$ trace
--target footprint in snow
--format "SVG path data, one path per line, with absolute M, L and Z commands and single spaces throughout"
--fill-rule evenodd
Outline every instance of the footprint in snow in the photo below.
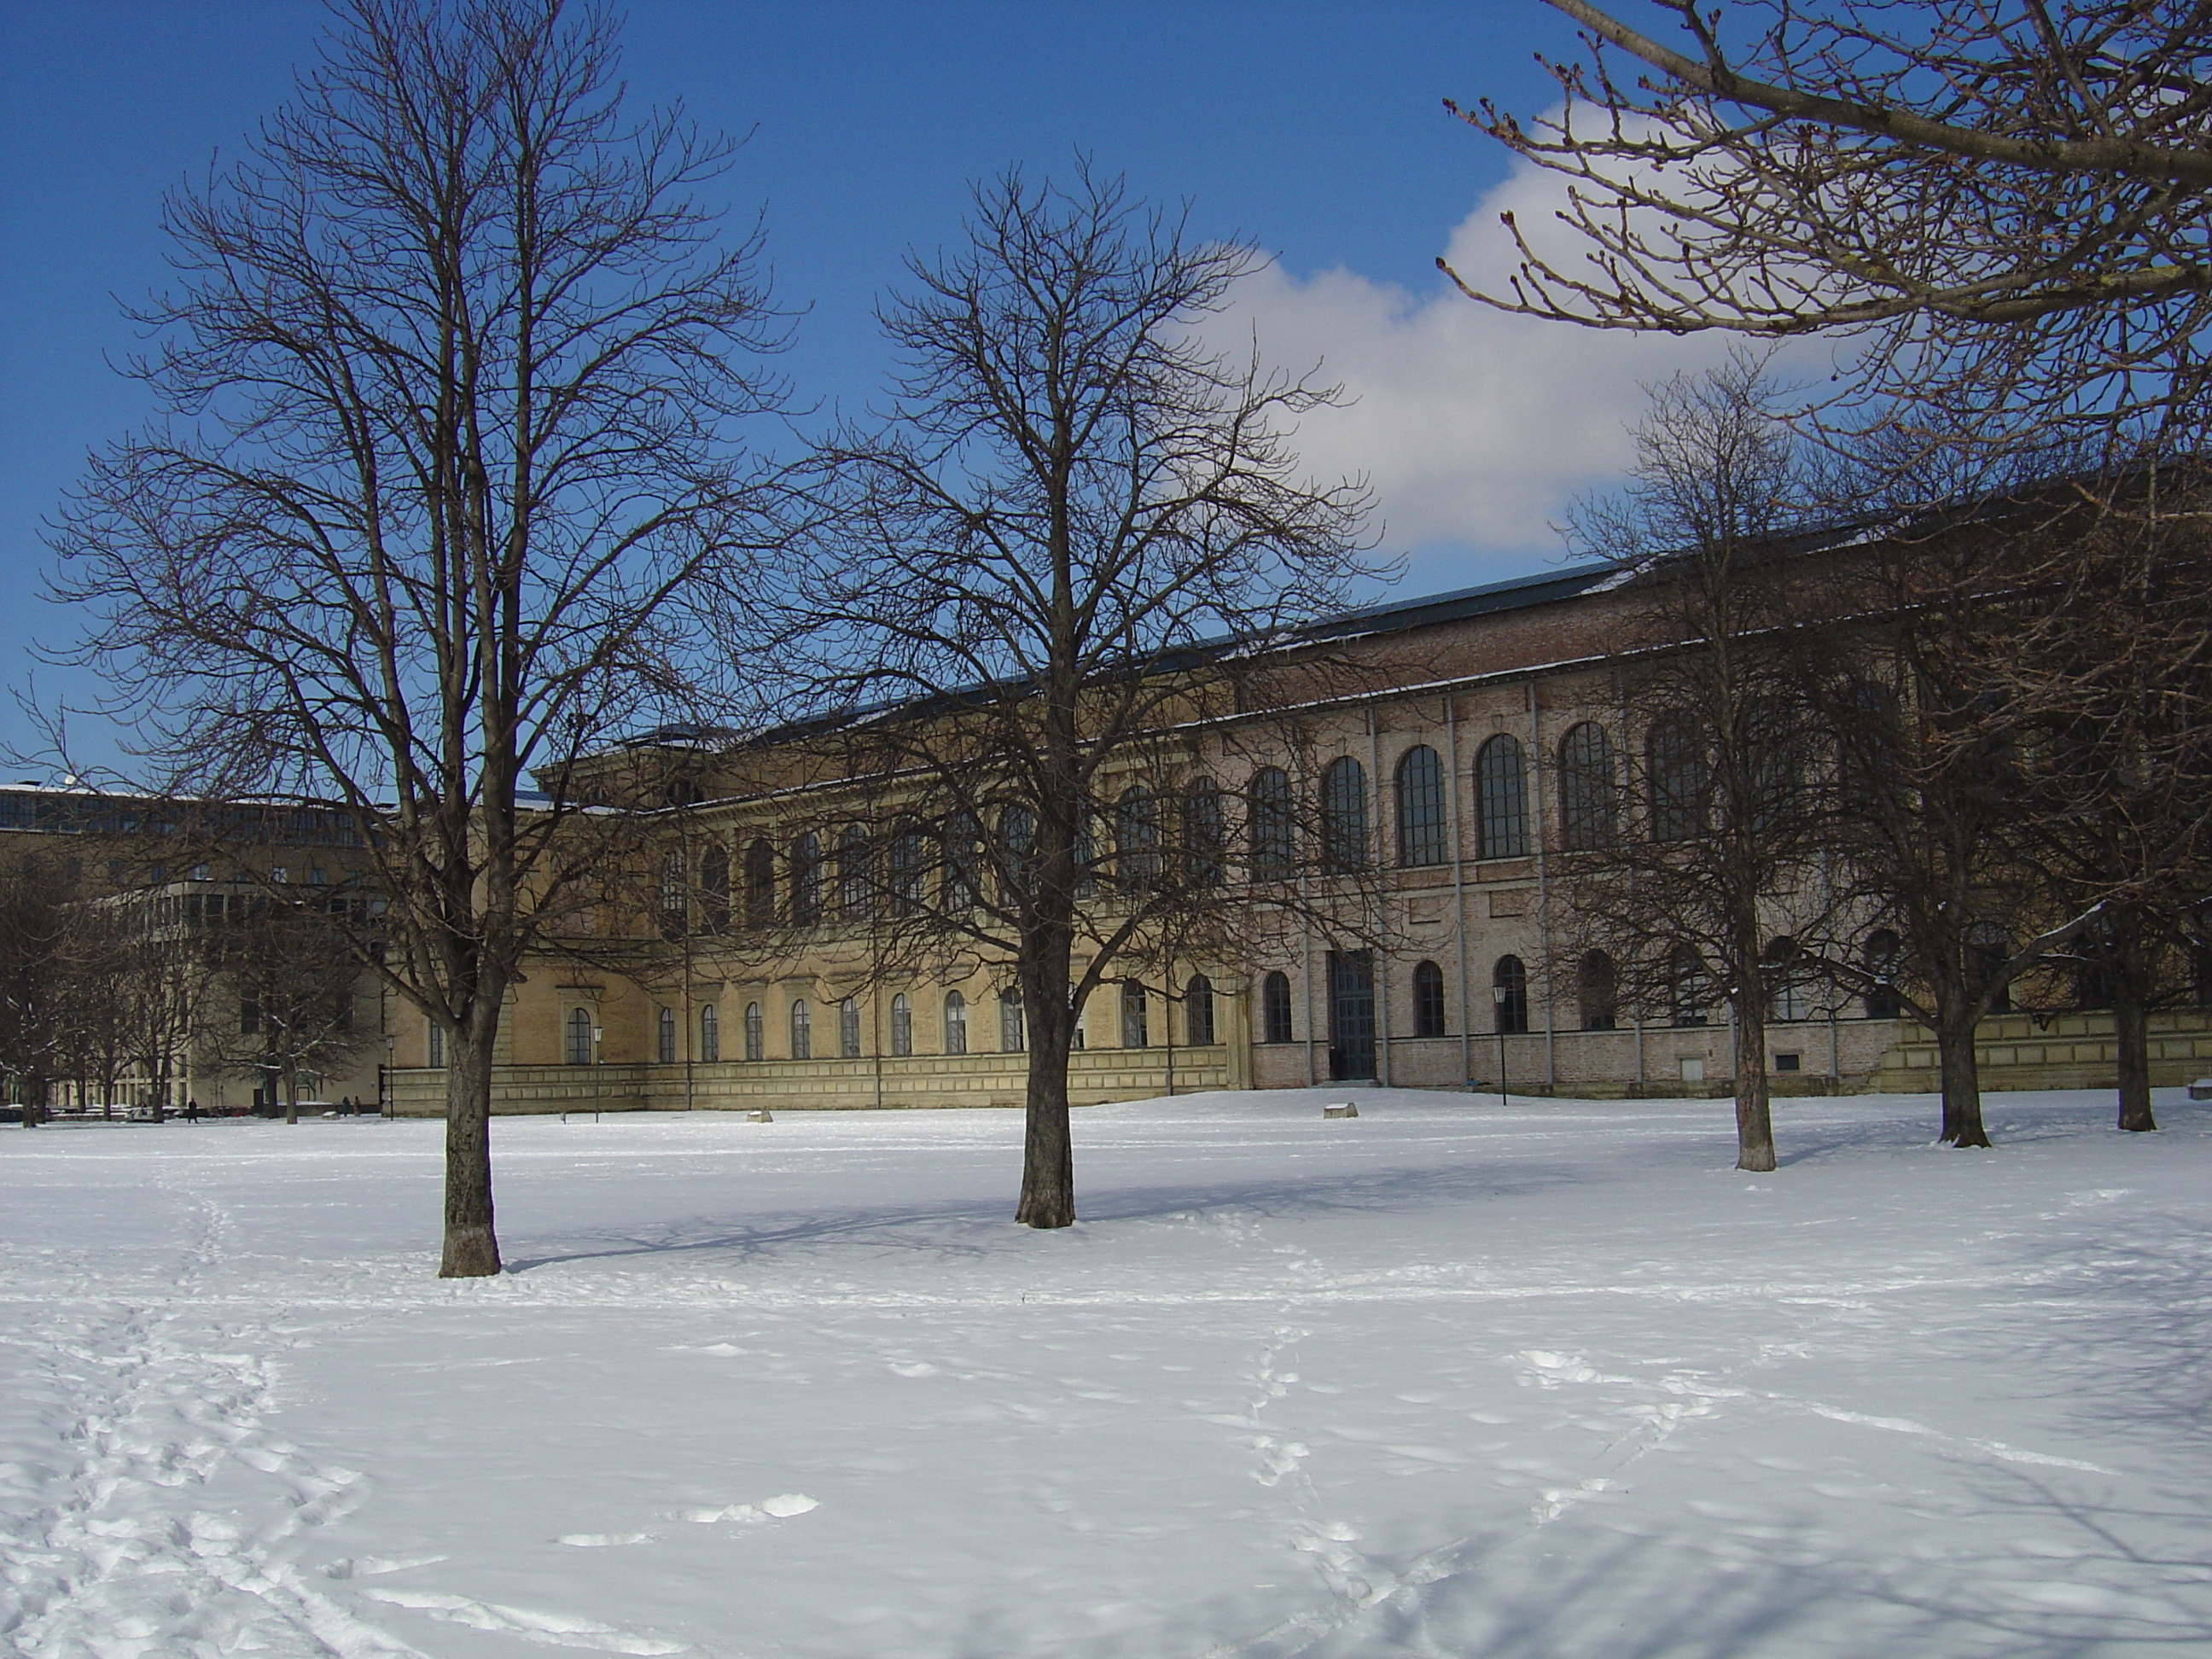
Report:
M 742 1504 L 714 1508 L 695 1508 L 675 1511 L 672 1519 L 700 1523 L 755 1523 L 767 1520 L 789 1518 L 819 1508 L 818 1501 L 805 1494 L 788 1493 L 768 1498 L 757 1505 Z

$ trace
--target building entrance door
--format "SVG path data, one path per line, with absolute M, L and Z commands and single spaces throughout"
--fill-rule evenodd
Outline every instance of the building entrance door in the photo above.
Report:
M 1331 951 L 1328 956 L 1330 1000 L 1330 1074 L 1332 1080 L 1372 1080 L 1376 1075 L 1375 1000 L 1371 951 Z

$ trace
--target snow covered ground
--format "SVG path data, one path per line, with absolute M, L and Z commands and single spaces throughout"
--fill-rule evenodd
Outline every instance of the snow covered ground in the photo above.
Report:
M 505 1278 L 433 1280 L 441 1133 L 432 1123 L 233 1123 L 0 1131 L 7 1250 L 0 1312 L 0 1633 L 24 1656 L 673 1654 L 1015 1659 L 1048 1656 L 2076 1656 L 2212 1650 L 2212 1110 L 2160 1095 L 2161 1134 L 2114 1133 L 2106 1094 L 1993 1097 L 1994 1154 L 1933 1148 L 1925 1097 L 1781 1103 L 1778 1174 L 1734 1172 L 1727 1103 L 1578 1103 L 1359 1091 L 1357 1121 L 1321 1119 L 1337 1091 L 1176 1098 L 1079 1113 L 1079 1227 L 1038 1236 L 1009 1222 L 1021 1124 L 1005 1112 L 502 1121 L 495 1127 Z

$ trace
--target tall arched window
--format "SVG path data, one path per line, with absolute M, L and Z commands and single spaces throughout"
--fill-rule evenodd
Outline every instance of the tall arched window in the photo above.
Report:
M 806 1060 L 811 1058 L 811 1009 L 805 999 L 795 999 L 791 1006 L 789 1015 L 790 1054 L 793 1060 Z
M 710 844 L 701 859 L 702 923 L 707 932 L 716 934 L 727 933 L 730 920 L 731 873 L 728 851 L 720 842 Z
M 1146 993 L 1140 982 L 1131 981 L 1122 983 L 1121 996 L 1121 1044 L 1125 1048 L 1142 1048 L 1149 1045 L 1148 1007 Z
M 790 921 L 794 927 L 811 927 L 819 922 L 821 915 L 822 858 L 819 836 L 811 831 L 798 837 L 793 843 L 791 856 Z
M 1267 974 L 1262 982 L 1262 1042 L 1269 1043 L 1287 1043 L 1294 1042 L 1291 988 L 1286 974 L 1278 971 Z
M 943 1006 L 943 1026 L 944 1052 L 948 1054 L 965 1054 L 968 1051 L 968 1026 L 965 999 L 958 990 L 945 993 Z
M 750 842 L 744 855 L 744 915 L 748 927 L 764 929 L 773 925 L 775 919 L 775 856 L 770 844 L 763 839 Z
M 848 825 L 841 832 L 837 852 L 837 910 L 841 918 L 848 922 L 866 921 L 872 910 L 872 851 L 868 834 L 863 825 Z
M 684 931 L 687 907 L 685 855 L 679 850 L 665 853 L 660 860 L 659 884 L 659 927 L 665 937 L 677 938 Z
M 1369 860 L 1369 833 L 1367 780 L 1364 767 L 1353 757 L 1341 757 L 1329 763 L 1322 775 L 1322 865 L 1324 873 L 1342 873 L 1366 868 Z
M 1001 1052 L 1018 1053 L 1026 1050 L 1026 1025 L 1024 1003 L 1018 988 L 1009 988 L 1000 990 L 998 996 Z
M 1206 890 L 1219 886 L 1226 877 L 1224 817 L 1219 791 L 1211 778 L 1201 777 L 1190 782 L 1183 791 L 1181 816 L 1181 836 L 1184 881 L 1193 888 Z
M 656 1022 L 656 1057 L 659 1062 L 665 1065 L 674 1063 L 677 1060 L 678 1042 L 678 1019 L 673 1008 L 663 1006 L 659 1009 Z
M 1838 787 L 1846 805 L 1866 806 L 1877 803 L 1886 785 L 1894 776 L 1902 739 L 1896 695 L 1887 687 L 1873 681 L 1860 681 L 1845 688 L 1838 699 L 1842 718 L 1837 721 Z
M 1292 829 L 1293 796 L 1289 775 L 1280 768 L 1265 767 L 1253 773 L 1249 787 L 1249 832 L 1250 871 L 1254 880 L 1281 879 L 1291 874 L 1294 851 Z
M 856 999 L 848 997 L 841 1000 L 838 1006 L 839 1053 L 842 1059 L 859 1059 L 862 1053 L 860 1007 Z
M 710 1003 L 702 1006 L 699 1012 L 699 1058 L 702 1063 L 717 1063 L 720 1060 L 719 1015 L 716 1006 Z
M 1399 759 L 1395 776 L 1398 856 L 1401 866 L 1413 867 L 1442 865 L 1447 859 L 1447 817 L 1442 763 L 1436 751 L 1424 744 L 1409 748 Z
M 959 915 L 976 908 L 981 898 L 979 836 L 975 820 L 962 813 L 947 819 L 941 836 L 944 859 L 940 892 L 944 907 L 948 915 Z
M 1559 787 L 1562 829 L 1565 848 L 1571 851 L 1603 850 L 1614 845 L 1617 836 L 1618 798 L 1614 762 L 1609 737 L 1601 726 L 1587 720 L 1571 727 L 1562 740 L 1559 753 Z
M 1775 834 L 1799 811 L 1804 784 L 1804 723 L 1796 707 L 1782 698 L 1764 698 L 1753 704 L 1744 715 L 1745 751 L 1748 762 L 1749 808 L 1753 826 L 1763 833 Z
M 1033 811 L 1023 805 L 1011 805 L 1003 809 L 999 817 L 1000 874 L 1000 901 L 1002 908 L 1013 908 L 1020 902 L 1020 893 L 1033 880 L 1036 864 L 1036 820 Z
M 1800 950 L 1793 938 L 1781 937 L 1771 940 L 1761 953 L 1761 965 L 1765 977 L 1770 1018 L 1778 1024 L 1803 1023 L 1808 1017 L 1808 1001 Z
M 1097 848 L 1091 814 L 1086 807 L 1079 811 L 1071 837 L 1071 857 L 1074 870 L 1074 896 L 1078 900 L 1087 901 L 1096 896 L 1097 870 Z
M 890 1048 L 894 1056 L 908 1056 L 913 1054 L 913 1025 L 911 1005 L 907 994 L 902 993 L 893 995 L 890 1010 Z
M 1435 962 L 1424 960 L 1416 965 L 1413 976 L 1414 1034 L 1415 1037 L 1440 1037 L 1446 1035 L 1444 980 L 1442 969 Z
M 1706 833 L 1709 827 L 1710 766 L 1705 735 L 1695 720 L 1686 714 L 1666 714 L 1653 723 L 1648 739 L 1650 830 L 1653 840 L 1665 842 L 1691 839 Z
M 1679 1027 L 1695 1027 L 1708 1024 L 1709 982 L 1705 965 L 1697 950 L 1686 943 L 1675 946 L 1669 956 L 1669 978 L 1672 1024 Z
M 1618 974 L 1614 960 L 1602 950 L 1593 950 L 1583 955 L 1578 962 L 1577 974 L 1578 1009 L 1583 1030 L 1611 1030 L 1616 1029 L 1618 1019 Z
M 426 1064 L 431 1067 L 442 1067 L 445 1064 L 445 1034 L 443 1027 L 432 1020 L 426 1024 Z
M 1516 956 L 1507 955 L 1498 958 L 1493 970 L 1493 1000 L 1497 1031 L 1507 1034 L 1526 1033 L 1530 1028 L 1525 963 Z
M 1188 981 L 1184 994 L 1184 1005 L 1187 1044 L 1192 1047 L 1212 1046 L 1216 1041 L 1215 1001 L 1210 981 L 1205 975 L 1195 975 Z
M 1867 972 L 1874 982 L 1863 999 L 1865 1015 L 1869 1019 L 1893 1019 L 1901 1017 L 1901 1003 L 1895 984 L 1900 952 L 1898 935 L 1887 928 L 1876 930 L 1868 937 L 1862 951 Z
M 1161 877 L 1158 805 L 1153 793 L 1143 785 L 1135 785 L 1124 792 L 1115 806 L 1115 827 L 1117 880 L 1125 890 L 1148 890 L 1158 886 Z
M 1526 857 L 1530 847 L 1526 776 L 1522 747 L 1513 735 L 1501 732 L 1486 740 L 1477 753 L 1475 772 L 1476 823 L 1479 859 Z
M 888 880 L 893 911 L 901 915 L 911 915 L 920 908 L 923 897 L 925 840 L 921 827 L 908 821 L 896 826 L 890 844 Z
M 565 1032 L 565 1058 L 568 1064 L 574 1066 L 590 1065 L 592 1060 L 592 1025 L 590 1013 L 583 1008 L 573 1008 L 567 1017 Z
M 764 1056 L 764 1019 L 761 1004 L 757 1001 L 747 1004 L 743 1017 L 744 1057 L 748 1061 L 761 1061 Z

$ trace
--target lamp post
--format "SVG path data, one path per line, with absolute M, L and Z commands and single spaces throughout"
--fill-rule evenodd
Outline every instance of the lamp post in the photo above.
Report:
M 598 1122 L 600 1119 L 601 1097 L 600 1078 L 601 1048 L 603 1028 L 595 1024 L 592 1030 L 594 1121 Z
M 1506 1016 L 1510 993 L 1508 985 L 1498 983 L 1492 987 L 1495 1008 L 1494 1026 L 1498 1041 L 1499 1067 L 1499 1091 L 1502 1107 L 1510 1105 L 1507 1094 L 1507 1072 Z

